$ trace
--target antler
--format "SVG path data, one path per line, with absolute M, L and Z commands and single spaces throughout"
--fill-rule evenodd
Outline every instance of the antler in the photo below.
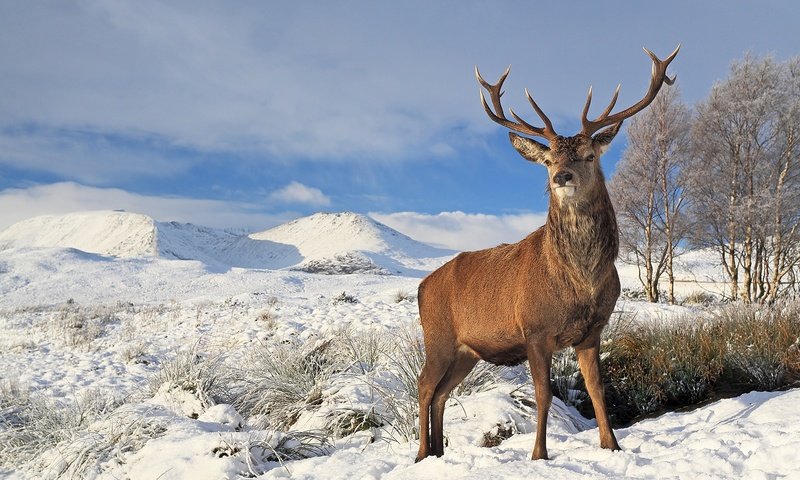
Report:
M 609 115 L 617 100 L 620 89 L 618 85 L 611 101 L 603 113 L 594 120 L 588 120 L 587 116 L 592 97 L 592 90 L 590 86 L 582 117 L 582 134 L 590 136 L 603 127 L 619 123 L 648 106 L 656 97 L 663 83 L 670 85 L 674 83 L 676 76 L 669 78 L 666 74 L 667 67 L 677 54 L 680 49 L 680 44 L 664 61 L 660 60 L 655 54 L 646 48 L 644 50 L 653 62 L 651 79 L 649 88 L 644 98 L 632 106 L 613 115 Z
M 494 111 L 490 108 L 481 89 L 480 93 L 481 101 L 488 116 L 495 122 L 511 130 L 528 135 L 543 137 L 551 142 L 558 135 L 553 128 L 550 120 L 538 106 L 526 89 L 525 93 L 529 102 L 545 124 L 544 128 L 535 127 L 516 115 L 512 109 L 508 110 L 517 121 L 517 123 L 508 119 L 504 114 L 500 99 L 503 94 L 502 90 L 502 86 L 510 71 L 510 65 L 501 76 L 496 84 L 493 85 L 484 80 L 476 65 L 475 72 L 477 79 L 482 86 L 489 92 L 494 109 Z

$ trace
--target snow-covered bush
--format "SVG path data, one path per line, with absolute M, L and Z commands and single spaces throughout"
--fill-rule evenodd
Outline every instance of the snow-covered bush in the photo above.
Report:
M 326 382 L 335 371 L 342 369 L 342 363 L 330 352 L 331 341 L 324 341 L 317 345 L 309 347 L 298 342 L 290 342 L 267 345 L 262 345 L 252 351 L 242 366 L 228 373 L 228 381 L 231 388 L 231 402 L 243 416 L 259 420 L 260 426 L 285 431 L 295 423 L 303 411 L 317 407 L 322 399 L 322 392 Z
M 358 303 L 358 299 L 354 296 L 346 293 L 347 292 L 343 292 L 332 299 L 333 305 L 344 304 L 354 304 Z
M 139 450 L 150 440 L 164 435 L 168 427 L 168 421 L 160 416 L 148 414 L 141 406 L 135 407 L 123 406 L 111 412 L 102 412 L 81 428 L 73 431 L 69 438 L 62 441 L 43 453 L 38 461 L 42 471 L 50 478 L 92 478 L 106 469 L 111 468 L 116 464 L 124 463 L 123 457 Z
M 393 437 L 405 440 L 414 440 L 419 438 L 418 423 L 419 412 L 417 379 L 424 362 L 424 346 L 420 329 L 417 322 L 409 324 L 393 333 L 392 338 L 394 348 L 387 366 L 395 377 L 395 381 L 388 386 L 375 385 L 381 397 L 390 426 L 390 433 Z
M 361 431 L 376 429 L 385 426 L 385 419 L 373 408 L 368 409 L 340 408 L 327 413 L 325 431 L 329 433 L 335 438 L 343 438 Z
M 393 301 L 396 303 L 400 303 L 406 301 L 412 301 L 412 302 L 416 300 L 416 295 L 403 290 L 398 290 L 393 296 Z
M 712 305 L 719 302 L 718 297 L 711 293 L 701 290 L 696 290 L 686 295 L 681 302 L 682 305 L 690 305 L 707 306 Z
M 278 462 L 282 464 L 286 461 L 297 460 L 330 454 L 332 446 L 325 435 L 312 432 L 276 432 L 268 431 L 252 434 L 243 441 L 224 442 L 211 453 L 220 458 L 228 456 L 243 458 L 250 477 L 257 477 L 274 467 L 269 463 Z
M 179 412 L 191 417 L 196 418 L 207 408 L 221 401 L 225 401 L 229 395 L 226 382 L 221 369 L 222 358 L 218 355 L 200 355 L 196 343 L 192 348 L 180 352 L 172 359 L 163 363 L 160 369 L 152 378 L 150 384 L 150 394 Z

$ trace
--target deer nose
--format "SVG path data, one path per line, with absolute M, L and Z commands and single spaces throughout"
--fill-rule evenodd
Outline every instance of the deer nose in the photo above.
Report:
M 564 186 L 568 181 L 572 180 L 573 174 L 569 172 L 562 171 L 555 174 L 552 180 L 560 186 Z

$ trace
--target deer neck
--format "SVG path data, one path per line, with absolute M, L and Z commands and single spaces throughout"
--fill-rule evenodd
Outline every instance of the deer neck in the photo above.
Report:
M 593 290 L 597 283 L 603 280 L 618 255 L 618 234 L 615 213 L 604 182 L 601 181 L 587 198 L 582 202 L 560 205 L 555 198 L 551 198 L 545 230 L 550 254 L 558 268 L 563 269 L 565 274 L 575 283 L 587 283 L 589 288 Z

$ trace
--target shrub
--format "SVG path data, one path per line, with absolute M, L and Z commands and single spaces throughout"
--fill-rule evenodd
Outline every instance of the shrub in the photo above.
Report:
M 498 423 L 489 431 L 484 433 L 479 446 L 489 448 L 498 446 L 505 440 L 520 432 L 513 422 L 508 423 L 502 424 Z
M 479 361 L 461 383 L 455 387 L 451 395 L 460 396 L 465 396 L 489 390 L 497 386 L 498 382 L 502 379 L 508 367 L 500 365 L 496 365 L 482 361 Z
M 342 408 L 333 410 L 327 415 L 325 430 L 331 434 L 334 438 L 343 438 L 357 432 L 383 427 L 385 425 L 384 420 L 374 409 L 365 410 L 357 409 Z
M 715 334 L 724 339 L 727 348 L 725 356 L 726 378 L 733 386 L 766 390 L 772 390 L 800 379 L 800 355 L 797 348 L 800 343 L 800 303 L 775 304 L 771 307 L 763 306 L 731 305 L 721 309 L 717 315 L 716 330 Z
M 668 323 L 656 322 L 635 324 L 615 333 L 615 337 L 607 348 L 607 355 L 604 366 L 611 392 L 612 410 L 619 420 L 627 421 L 638 415 L 654 412 L 666 406 L 677 406 L 691 404 L 706 398 L 722 372 L 723 351 L 715 340 L 708 324 L 702 320 L 693 322 L 686 319 L 678 319 Z
M 800 302 L 769 306 L 727 305 L 706 317 L 678 319 L 670 322 L 632 323 L 612 328 L 604 344 L 604 368 L 612 412 L 618 421 L 627 422 L 639 415 L 654 412 L 664 408 L 691 405 L 711 397 L 714 393 L 737 394 L 753 389 L 775 390 L 800 379 Z
M 260 434 L 254 434 L 244 442 L 226 442 L 221 446 L 214 449 L 213 454 L 219 457 L 230 456 L 243 456 L 251 477 L 261 476 L 273 467 L 269 462 L 279 462 L 282 466 L 285 461 L 303 459 L 330 454 L 332 446 L 328 439 L 325 435 L 315 432 L 267 432 Z
M 357 367 L 362 374 L 372 371 L 380 364 L 386 361 L 387 355 L 391 355 L 392 343 L 390 338 L 383 329 L 355 329 L 351 327 L 346 327 L 334 331 L 331 338 L 338 353 L 349 367 Z
M 715 304 L 719 301 L 715 295 L 705 291 L 700 290 L 696 290 L 686 295 L 680 303 L 683 305 L 690 305 L 707 306 Z
M 102 464 L 114 458 L 121 459 L 123 454 L 129 454 L 142 448 L 149 440 L 163 435 L 167 430 L 166 422 L 163 418 L 148 416 L 143 412 L 123 407 L 108 415 L 101 415 L 99 421 L 94 422 L 85 429 L 75 432 L 72 438 L 59 444 L 50 453 L 57 457 L 48 462 L 45 472 L 59 478 L 94 478 L 101 472 Z
M 354 304 L 358 303 L 358 299 L 355 297 L 346 293 L 347 292 L 343 292 L 332 299 L 333 304 L 336 305 L 344 303 L 349 304 Z

